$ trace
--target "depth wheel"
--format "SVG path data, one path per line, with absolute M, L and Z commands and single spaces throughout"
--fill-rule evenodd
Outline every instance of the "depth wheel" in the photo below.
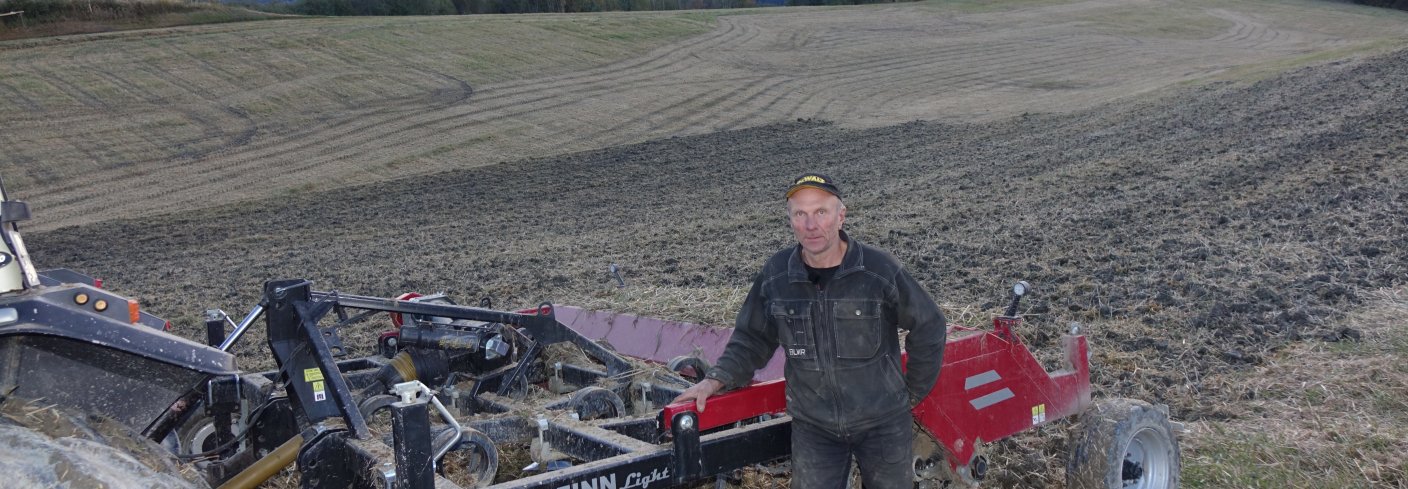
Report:
M 620 396 L 614 392 L 607 389 L 595 386 L 589 386 L 574 392 L 571 398 L 571 405 L 580 420 L 588 420 L 619 417 L 625 412 L 624 403 Z
M 707 361 L 700 358 L 692 356 L 677 356 L 668 362 L 667 367 L 692 383 L 698 383 L 702 381 L 710 367 Z
M 1083 414 L 1070 439 L 1067 473 L 1067 488 L 1116 489 L 1173 489 L 1178 487 L 1181 463 L 1178 445 L 1166 409 L 1133 399 L 1112 399 L 1098 402 Z
M 461 432 L 461 438 L 441 460 L 438 465 L 441 475 L 463 486 L 477 488 L 482 488 L 494 483 L 499 464 L 499 453 L 492 440 L 481 432 L 471 428 L 464 428 Z

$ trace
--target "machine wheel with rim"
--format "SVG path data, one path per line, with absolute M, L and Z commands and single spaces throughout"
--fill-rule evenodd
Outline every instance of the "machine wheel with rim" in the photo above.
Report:
M 176 433 L 178 446 L 177 453 L 183 456 L 189 456 L 216 448 L 216 431 L 214 420 L 204 414 L 204 410 L 198 406 L 199 412 L 195 413 Z
M 1141 489 L 1172 489 L 1178 487 L 1181 464 L 1178 444 L 1166 408 L 1131 399 L 1112 399 L 1100 401 L 1083 413 L 1070 438 L 1067 472 L 1067 488 L 1116 489 L 1132 488 Z

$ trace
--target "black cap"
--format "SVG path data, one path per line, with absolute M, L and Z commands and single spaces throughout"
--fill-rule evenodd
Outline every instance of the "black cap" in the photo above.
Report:
M 786 197 L 789 198 L 800 189 L 805 188 L 816 188 L 830 193 L 841 199 L 841 193 L 834 180 L 829 176 L 819 173 L 805 173 L 795 179 L 787 191 Z

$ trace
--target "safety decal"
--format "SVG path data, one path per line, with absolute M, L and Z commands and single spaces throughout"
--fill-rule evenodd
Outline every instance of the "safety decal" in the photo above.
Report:
M 323 374 L 319 368 L 312 368 L 304 369 L 304 375 L 305 381 L 310 383 L 313 394 L 313 401 L 318 402 L 326 400 L 326 393 Z
M 311 382 L 320 381 L 324 380 L 323 374 L 319 368 L 316 367 L 312 368 L 308 368 L 304 370 L 304 377 L 306 382 Z
M 1042 423 L 1046 421 L 1046 408 L 1044 404 L 1039 404 L 1031 408 L 1032 416 L 1032 424 L 1035 425 Z

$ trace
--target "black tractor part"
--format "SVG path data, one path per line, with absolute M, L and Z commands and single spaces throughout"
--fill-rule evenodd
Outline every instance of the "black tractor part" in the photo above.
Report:
M 44 400 L 87 413 L 103 414 L 138 431 L 145 431 L 178 399 L 213 376 L 234 376 L 236 371 L 232 354 L 175 336 L 131 320 L 131 310 L 127 299 L 85 284 L 64 284 L 56 286 L 39 286 L 0 296 L 0 392 L 23 398 Z

